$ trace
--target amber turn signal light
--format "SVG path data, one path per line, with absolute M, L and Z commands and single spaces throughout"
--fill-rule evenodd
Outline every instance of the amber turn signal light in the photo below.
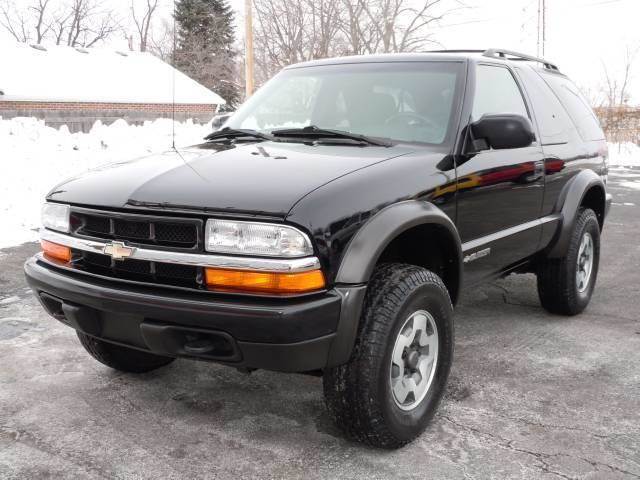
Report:
M 206 285 L 209 290 L 229 291 L 272 294 L 299 294 L 322 290 L 325 286 L 324 276 L 320 270 L 295 273 L 282 273 L 249 271 L 206 268 L 205 273 Z
M 60 261 L 65 262 L 69 262 L 72 257 L 72 253 L 70 248 L 65 246 L 61 245 L 45 240 L 41 240 L 41 247 L 45 256 Z

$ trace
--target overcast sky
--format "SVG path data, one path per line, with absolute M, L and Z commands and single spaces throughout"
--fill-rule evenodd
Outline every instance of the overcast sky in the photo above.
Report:
M 603 62 L 613 72 L 619 72 L 623 65 L 627 46 L 634 50 L 640 48 L 640 0 L 547 0 L 547 37 L 545 57 L 557 63 L 562 71 L 568 75 L 583 88 L 596 90 L 603 79 Z M 434 29 L 436 38 L 446 49 L 499 47 L 536 55 L 537 39 L 537 0 L 462 0 L 469 8 L 458 10 L 445 19 Z M 632 87 L 633 102 L 640 103 L 640 52 L 637 58 Z M 243 16 L 244 0 L 230 0 L 238 14 L 239 20 Z M 243 28 L 238 28 L 238 36 L 244 36 Z
M 640 48 L 640 0 L 547 0 L 547 38 L 545 57 L 557 63 L 562 71 L 566 73 L 584 88 L 596 89 L 603 79 L 603 62 L 614 73 L 622 68 L 626 46 L 634 50 Z M 442 48 L 454 49 L 463 48 L 478 49 L 488 47 L 500 47 L 535 54 L 537 33 L 537 0 L 462 0 L 470 7 L 453 13 L 434 28 L 435 38 L 442 44 Z M 639 53 L 631 90 L 634 103 L 640 103 L 640 57 Z M 129 0 L 102 0 L 105 6 L 110 4 L 120 9 L 123 18 L 128 18 Z M 239 24 L 243 14 L 244 0 L 229 0 L 238 14 Z M 172 0 L 163 0 L 162 16 L 169 19 L 172 9 Z M 118 48 L 127 48 L 123 38 L 114 38 L 107 46 Z M 9 40 L 6 34 L 0 33 L 0 42 Z M 241 41 L 244 32 L 242 28 L 237 29 Z

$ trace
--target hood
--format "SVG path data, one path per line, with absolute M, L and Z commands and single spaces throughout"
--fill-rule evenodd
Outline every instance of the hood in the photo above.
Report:
M 342 146 L 263 142 L 233 146 L 210 143 L 121 163 L 110 164 L 67 181 L 54 188 L 46 197 L 51 200 L 80 205 L 119 208 L 146 206 L 162 208 L 185 209 L 284 217 L 298 200 L 315 189 L 351 172 L 379 162 L 410 153 L 413 149 L 407 146 L 377 147 Z

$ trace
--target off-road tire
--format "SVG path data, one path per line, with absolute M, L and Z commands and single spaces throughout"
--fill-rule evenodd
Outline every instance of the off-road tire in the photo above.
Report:
M 330 413 L 336 423 L 350 438 L 373 446 L 385 448 L 398 448 L 410 442 L 424 430 L 435 412 L 444 391 L 453 357 L 454 328 L 453 323 L 453 309 L 447 289 L 440 278 L 432 272 L 417 266 L 402 264 L 384 264 L 376 269 L 369 284 L 363 307 L 356 344 L 348 363 L 325 371 L 323 378 L 325 402 Z M 416 407 L 408 411 L 399 408 L 393 398 L 389 376 L 391 356 L 397 334 L 408 316 L 414 310 L 424 310 L 430 313 L 437 325 L 439 345 L 435 374 L 425 397 Z
M 545 258 L 538 263 L 537 272 L 537 285 L 539 297 L 543 307 L 551 313 L 570 316 L 581 313 L 589 304 L 596 282 L 598 270 L 600 247 L 600 229 L 597 217 L 593 210 L 586 208 L 580 208 L 571 235 L 567 252 L 563 258 Z M 585 233 L 589 233 L 593 241 L 593 265 L 587 288 L 583 292 L 579 291 L 576 280 L 576 271 L 581 241 Z
M 157 355 L 109 343 L 85 334 L 81 332 L 77 332 L 80 342 L 87 352 L 95 359 L 101 363 L 109 367 L 123 372 L 136 373 L 142 373 L 151 371 L 164 366 L 172 362 L 174 358 Z

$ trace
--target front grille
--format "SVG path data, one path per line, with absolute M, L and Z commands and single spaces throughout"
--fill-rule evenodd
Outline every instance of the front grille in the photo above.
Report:
M 110 256 L 95 253 L 73 250 L 73 267 L 79 270 L 113 278 L 193 288 L 203 288 L 202 268 L 193 266 L 162 263 L 130 259 L 115 261 Z
M 79 236 L 112 240 L 127 240 L 133 243 L 187 249 L 194 249 L 198 248 L 199 232 L 202 227 L 202 221 L 195 219 L 173 219 L 158 217 L 147 217 L 140 215 L 110 214 L 106 212 L 99 212 L 80 210 L 73 210 L 71 217 L 71 223 L 74 229 L 74 233 Z

